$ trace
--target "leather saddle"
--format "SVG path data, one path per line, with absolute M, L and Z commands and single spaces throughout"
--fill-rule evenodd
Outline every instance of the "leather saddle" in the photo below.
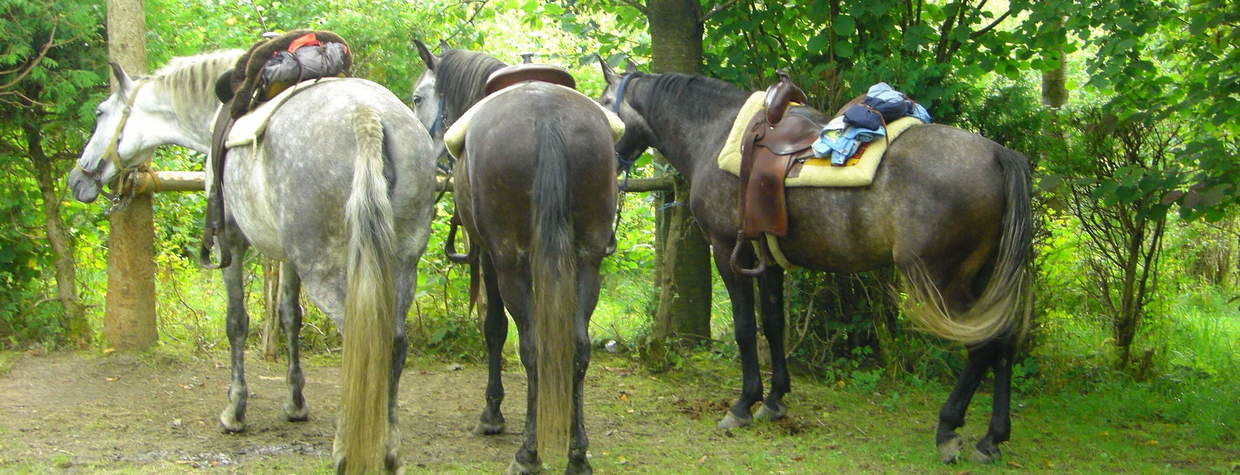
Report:
M 527 63 L 507 66 L 495 71 L 488 77 L 484 90 L 486 95 L 521 82 L 532 81 L 545 82 L 556 84 L 575 89 L 575 79 L 565 70 L 555 66 L 543 64 Z
M 793 83 L 786 71 L 777 71 L 781 79 L 767 90 L 764 109 L 755 114 L 748 124 L 741 148 L 740 187 L 740 204 L 741 228 L 730 260 L 733 270 L 746 276 L 756 276 L 765 270 L 769 252 L 763 234 L 781 237 L 787 234 L 788 221 L 785 197 L 785 179 L 797 160 L 814 155 L 811 147 L 818 137 L 822 126 L 801 115 L 786 115 L 787 110 L 792 103 L 805 104 L 808 100 L 804 92 Z M 741 246 L 753 240 L 758 240 L 758 265 L 752 269 L 744 269 L 738 262 Z

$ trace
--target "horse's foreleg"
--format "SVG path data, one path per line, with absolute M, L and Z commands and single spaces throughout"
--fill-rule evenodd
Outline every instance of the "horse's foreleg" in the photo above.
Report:
M 763 391 L 756 349 L 756 325 L 754 313 L 753 291 L 752 280 L 734 273 L 729 262 L 730 253 L 726 250 L 731 249 L 728 243 L 713 239 L 712 244 L 717 269 L 727 289 L 732 305 L 735 337 L 740 355 L 742 370 L 742 390 L 739 398 L 718 425 L 719 428 L 728 429 L 747 425 L 753 421 L 750 411 L 753 404 L 761 400 Z M 739 264 L 747 268 L 753 265 L 753 252 L 742 252 Z
M 786 415 L 786 407 L 781 399 L 790 391 L 790 378 L 787 367 L 784 343 L 785 319 L 783 301 L 784 270 L 779 267 L 770 267 L 758 278 L 760 306 L 763 320 L 763 330 L 769 345 L 772 374 L 769 393 L 755 416 L 760 420 L 778 420 Z
M 583 394 L 584 379 L 588 368 L 591 355 L 590 341 L 588 332 L 589 322 L 598 300 L 600 284 L 597 264 L 580 266 L 578 272 L 578 297 L 579 307 L 575 320 L 575 347 L 572 416 L 572 421 L 566 473 L 577 474 L 593 473 L 587 457 L 588 439 L 584 425 Z
M 977 444 L 973 457 L 975 461 L 985 463 L 993 461 L 1000 455 L 999 444 L 1008 440 L 1011 432 L 1010 409 L 1011 379 L 1013 360 L 1013 345 L 1006 341 L 997 341 L 991 344 L 996 346 L 992 358 L 994 373 L 994 388 L 992 412 L 987 433 Z
M 505 428 L 505 421 L 502 415 L 501 406 L 504 396 L 504 391 L 502 379 L 503 348 L 505 344 L 508 330 L 508 323 L 504 308 L 504 302 L 500 294 L 498 282 L 495 275 L 495 269 L 489 254 L 483 252 L 480 258 L 486 297 L 486 313 L 484 323 L 484 334 L 487 348 L 488 380 L 485 397 L 486 405 L 474 430 L 474 434 L 483 435 L 501 434 Z
M 936 435 L 936 442 L 942 463 L 951 463 L 955 461 L 964 445 L 964 441 L 954 430 L 964 425 L 965 414 L 968 406 L 987 369 L 991 366 L 991 353 L 987 345 L 969 349 L 968 356 L 968 361 L 965 368 L 960 375 L 955 387 L 940 410 L 938 427 Z
M 245 346 L 248 329 L 248 315 L 245 308 L 245 295 L 243 284 L 245 242 L 233 231 L 227 240 L 232 254 L 232 263 L 222 270 L 228 300 L 226 329 L 231 351 L 231 376 L 228 394 L 229 401 L 219 417 L 222 430 L 226 432 L 239 432 L 245 429 L 245 415 L 248 394 L 244 374 L 244 358 Z
M 280 276 L 280 300 L 278 310 L 288 350 L 288 362 L 287 381 L 290 395 L 284 405 L 284 411 L 288 421 L 298 422 L 308 420 L 308 411 L 303 394 L 304 376 L 300 364 L 300 348 L 299 335 L 302 324 L 302 311 L 299 300 L 301 285 L 301 281 L 294 267 L 288 263 L 281 263 Z

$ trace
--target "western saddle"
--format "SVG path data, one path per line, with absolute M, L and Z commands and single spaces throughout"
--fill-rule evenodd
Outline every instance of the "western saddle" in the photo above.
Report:
M 787 71 L 777 71 L 780 80 L 767 89 L 763 109 L 754 115 L 746 129 L 741 148 L 740 186 L 740 207 L 741 225 L 735 246 L 731 254 L 730 265 L 734 271 L 746 276 L 754 277 L 764 272 L 770 257 L 768 244 L 763 234 L 781 237 L 787 234 L 788 222 L 785 198 L 785 179 L 797 160 L 812 156 L 811 145 L 817 140 L 821 126 L 801 115 L 785 115 L 792 103 L 805 104 L 808 100 L 804 92 L 792 82 Z M 747 269 L 739 264 L 740 249 L 751 242 L 756 243 L 757 266 Z

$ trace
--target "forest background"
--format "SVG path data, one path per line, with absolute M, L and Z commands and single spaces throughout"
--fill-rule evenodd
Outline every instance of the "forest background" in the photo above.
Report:
M 588 95 L 603 89 L 595 55 L 621 68 L 628 59 L 649 70 L 660 5 L 679 4 L 700 26 L 700 71 L 748 89 L 766 88 L 778 69 L 788 69 L 819 109 L 832 110 L 878 81 L 886 81 L 926 105 L 937 121 L 977 132 L 1028 156 L 1034 169 L 1036 224 L 1036 314 L 1016 371 L 1017 394 L 1106 394 L 1113 414 L 1190 425 L 1195 436 L 1219 445 L 1235 444 L 1240 410 L 1240 286 L 1239 159 L 1240 80 L 1237 76 L 1240 5 L 1222 0 L 1019 1 L 875 0 L 865 2 L 725 0 L 684 1 L 366 0 L 305 2 L 147 0 L 146 41 L 152 69 L 177 56 L 250 45 L 260 32 L 307 27 L 335 30 L 349 40 L 356 58 L 354 75 L 377 81 L 408 101 L 412 82 L 423 69 L 410 40 L 482 51 L 513 63 L 524 50 L 571 69 Z M 102 334 L 108 227 L 103 205 L 72 202 L 63 180 L 93 128 L 93 107 L 108 94 L 103 2 L 0 0 L 0 100 L 0 347 L 7 351 L 109 350 Z M 802 375 L 862 391 L 891 387 L 947 387 L 960 367 L 962 348 L 915 333 L 901 313 L 891 271 L 835 276 L 796 270 L 787 284 L 790 359 Z M 707 313 L 711 337 L 665 348 L 663 340 L 683 340 L 656 322 L 661 290 L 654 277 L 659 258 L 657 224 L 680 203 L 669 194 L 627 194 L 618 252 L 604 262 L 604 292 L 590 332 L 599 345 L 608 342 L 651 371 L 673 371 L 735 357 L 728 300 L 716 277 Z M 154 198 L 160 351 L 209 356 L 225 350 L 223 285 L 217 272 L 200 269 L 194 257 L 205 207 L 200 193 L 163 193 Z M 478 321 L 466 312 L 467 272 L 449 264 L 441 252 L 451 200 L 443 200 L 419 277 L 416 307 L 408 325 L 412 353 L 447 361 L 479 361 L 483 354 Z M 328 320 L 308 304 L 304 349 L 328 355 L 339 353 L 339 338 Z M 203 157 L 184 149 L 164 148 L 154 158 L 157 170 L 201 170 Z M 263 261 L 250 255 L 250 299 L 255 316 L 263 306 Z M 674 172 L 647 155 L 633 176 L 656 177 Z

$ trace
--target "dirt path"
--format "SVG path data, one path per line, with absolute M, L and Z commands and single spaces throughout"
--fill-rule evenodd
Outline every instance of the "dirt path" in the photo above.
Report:
M 999 463 L 985 466 L 966 462 L 947 467 L 938 463 L 932 444 L 934 420 L 947 387 L 912 388 L 902 384 L 869 393 L 799 378 L 789 399 L 790 417 L 780 422 L 724 432 L 713 427 L 727 406 L 739 371 L 727 360 L 696 361 L 695 366 L 655 377 L 634 369 L 626 358 L 599 354 L 587 378 L 586 402 L 591 462 L 599 473 L 816 473 L 878 471 L 950 473 L 1015 469 L 1058 471 L 1169 471 L 1236 470 L 1239 451 L 1224 444 L 1197 442 L 1192 425 L 1118 419 L 1109 410 L 1067 407 L 1058 395 L 1020 395 L 1015 401 L 1013 438 Z M 327 473 L 339 387 L 337 366 L 305 363 L 311 420 L 303 423 L 285 422 L 281 408 L 285 396 L 284 365 L 251 358 L 246 367 L 250 394 L 246 433 L 227 435 L 218 430 L 217 416 L 224 404 L 229 369 L 222 355 L 213 359 L 186 359 L 162 354 L 105 356 L 61 353 L 44 356 L 18 355 L 0 377 L 0 472 L 117 472 L 162 473 L 206 469 L 246 473 Z M 524 414 L 524 378 L 511 360 L 504 380 L 507 394 L 503 407 L 509 433 L 484 438 L 469 433 L 482 406 L 485 372 L 482 367 L 416 360 L 408 365 L 400 391 L 401 457 L 410 473 L 501 473 L 520 443 Z M 979 393 L 962 434 L 976 439 L 987 427 L 989 396 Z

